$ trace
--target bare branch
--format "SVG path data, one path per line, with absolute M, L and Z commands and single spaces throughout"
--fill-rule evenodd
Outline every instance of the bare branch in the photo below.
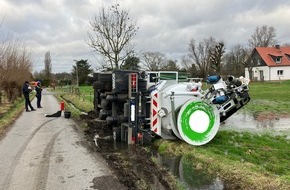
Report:
M 249 46 L 252 50 L 253 49 L 256 47 L 264 47 L 273 46 L 277 44 L 277 40 L 275 39 L 276 35 L 276 31 L 274 27 L 270 26 L 269 28 L 267 25 L 264 25 L 260 27 L 256 27 L 255 33 L 251 35 L 251 39 L 248 40 Z
M 146 52 L 142 54 L 143 61 L 142 63 L 146 70 L 147 69 L 153 71 L 157 71 L 162 69 L 162 68 L 165 63 L 165 55 L 159 52 Z
M 126 47 L 130 47 L 130 43 L 136 34 L 138 29 L 136 26 L 136 22 L 130 19 L 128 11 L 119 9 L 120 4 L 116 4 L 106 9 L 103 7 L 100 9 L 99 14 L 95 16 L 90 22 L 89 26 L 89 30 L 87 30 L 87 44 L 95 51 L 105 57 L 110 64 L 112 69 L 118 69 L 123 61 L 132 53 L 134 52 L 133 49 L 129 49 Z

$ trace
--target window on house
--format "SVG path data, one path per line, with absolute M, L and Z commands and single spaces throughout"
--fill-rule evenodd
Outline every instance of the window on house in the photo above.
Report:
M 276 63 L 281 63 L 282 56 L 281 58 L 281 56 L 277 56 L 279 57 L 276 57 Z
M 283 70 L 277 70 L 277 74 L 278 76 L 282 76 L 283 74 Z

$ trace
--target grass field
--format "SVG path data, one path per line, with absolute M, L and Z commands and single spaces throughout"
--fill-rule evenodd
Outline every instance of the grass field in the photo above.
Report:
M 290 80 L 286 81 L 274 82 L 250 82 L 250 93 L 251 97 L 253 100 L 257 99 L 271 101 L 287 102 L 290 101 Z
M 82 95 L 82 97 L 84 97 L 87 101 L 92 102 L 93 102 L 94 91 L 93 86 L 80 86 L 79 89 L 80 87 L 80 91 Z
M 280 82 L 254 82 L 250 83 L 249 88 L 250 86 L 250 90 L 249 95 L 250 93 L 251 100 L 248 104 L 244 109 L 252 113 L 258 114 L 262 112 L 267 113 L 276 113 L 289 114 L 290 112 L 290 81 L 282 81 Z

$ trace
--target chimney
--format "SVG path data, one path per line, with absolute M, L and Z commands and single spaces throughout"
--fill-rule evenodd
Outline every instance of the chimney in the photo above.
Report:
M 276 44 L 275 47 L 276 49 L 280 49 L 280 45 L 278 44 Z

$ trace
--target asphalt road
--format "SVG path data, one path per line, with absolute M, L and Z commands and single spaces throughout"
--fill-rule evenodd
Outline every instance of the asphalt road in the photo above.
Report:
M 43 108 L 38 109 L 33 112 L 23 112 L 13 125 L 11 129 L 7 134 L 0 142 L 0 190 L 67 190 L 112 189 L 116 189 L 120 190 L 125 189 L 116 179 L 113 172 L 109 169 L 104 159 L 96 152 L 90 150 L 86 141 L 81 133 L 72 119 L 65 119 L 63 112 L 61 117 L 55 118 L 44 117 L 44 114 L 50 114 L 54 113 L 60 109 L 60 105 L 56 98 L 50 93 L 44 90 L 42 104 Z M 34 99 L 31 104 L 36 108 L 36 99 Z

